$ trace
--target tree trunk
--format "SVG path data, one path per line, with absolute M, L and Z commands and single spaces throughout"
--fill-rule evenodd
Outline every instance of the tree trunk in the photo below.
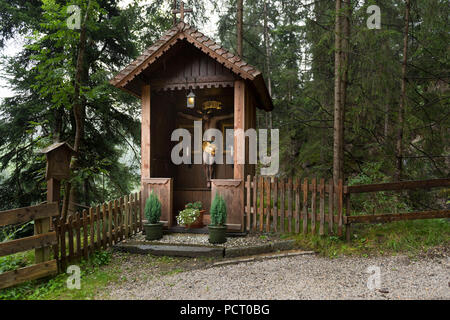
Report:
M 84 67 L 84 57 L 86 49 L 87 37 L 86 26 L 91 4 L 91 0 L 89 0 L 80 35 L 75 78 L 74 85 L 74 91 L 73 114 L 75 121 L 75 132 L 74 149 L 76 153 L 74 161 L 71 162 L 70 167 L 71 171 L 78 167 L 78 163 L 80 147 L 84 136 L 85 107 L 80 96 L 81 82 L 82 76 L 85 72 Z M 70 202 L 74 202 L 75 191 L 72 187 L 71 183 L 68 181 L 65 185 L 65 193 L 62 211 L 62 217 L 66 219 L 70 204 Z
M 267 76 L 267 80 L 269 95 L 272 96 L 271 76 L 270 59 L 270 54 L 271 56 L 270 49 L 269 37 L 268 22 L 268 17 L 267 0 L 265 0 L 264 3 L 264 37 L 266 58 L 265 60 Z M 271 112 L 266 114 L 267 127 L 270 129 L 272 128 L 272 114 Z
M 243 56 L 243 0 L 237 0 L 237 55 L 242 58 Z
M 403 145 L 404 123 L 404 119 L 406 100 L 406 78 L 407 70 L 408 48 L 409 18 L 410 20 L 410 0 L 405 0 L 406 4 L 404 23 L 404 41 L 402 71 L 401 88 L 401 92 L 399 108 L 398 121 L 398 127 L 396 147 L 396 162 L 395 181 L 399 181 L 402 179 L 403 169 Z
M 343 146 L 342 141 L 343 124 L 342 120 L 342 84 L 341 61 L 342 63 L 341 54 L 342 49 L 341 46 L 341 34 L 342 30 L 341 23 L 342 20 L 340 16 L 342 7 L 341 0 L 336 0 L 336 10 L 335 33 L 335 68 L 334 109 L 333 152 L 333 180 L 336 185 L 341 177 L 342 179 L 342 159 L 341 155 Z

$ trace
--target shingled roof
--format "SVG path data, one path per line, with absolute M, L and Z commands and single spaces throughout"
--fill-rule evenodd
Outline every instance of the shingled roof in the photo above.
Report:
M 273 103 L 266 86 L 261 72 L 221 46 L 195 28 L 184 22 L 180 22 L 169 30 L 157 41 L 143 52 L 144 53 L 126 67 L 109 82 L 117 88 L 126 90 L 125 86 L 134 79 L 179 41 L 183 40 L 187 41 L 218 62 L 243 79 L 252 82 L 263 105 L 262 108 L 269 111 L 273 109 Z

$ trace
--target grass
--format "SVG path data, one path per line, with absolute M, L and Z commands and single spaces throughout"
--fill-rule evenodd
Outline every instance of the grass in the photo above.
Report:
M 355 255 L 366 257 L 373 255 L 397 254 L 401 253 L 413 256 L 423 253 L 432 248 L 438 246 L 450 246 L 450 222 L 446 219 L 433 219 L 429 220 L 401 221 L 383 224 L 364 224 L 352 226 L 352 238 L 350 243 L 346 242 L 345 239 L 334 236 L 321 236 L 309 234 L 305 235 L 301 233 L 297 235 L 291 234 L 284 235 L 283 238 L 295 239 L 298 246 L 305 249 L 316 251 L 322 255 L 333 258 L 342 255 Z
M 68 274 L 62 273 L 54 277 L 50 277 L 28 282 L 11 288 L 0 290 L 0 300 L 50 300 L 61 299 L 76 300 L 91 299 L 95 297 L 99 289 L 114 281 L 119 279 L 119 269 L 102 270 L 100 267 L 109 264 L 111 257 L 110 251 L 96 252 L 91 260 L 87 261 L 83 261 L 79 264 L 81 271 L 81 289 L 68 289 L 67 284 Z

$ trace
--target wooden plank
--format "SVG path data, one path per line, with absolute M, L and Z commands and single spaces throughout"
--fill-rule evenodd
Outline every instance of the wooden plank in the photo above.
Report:
M 68 228 L 69 246 L 69 256 L 68 261 L 72 262 L 73 261 L 75 256 L 74 255 L 74 233 L 73 235 L 74 227 L 73 217 L 71 214 L 68 219 Z
M 329 182 L 329 191 L 328 189 L 329 195 L 328 193 L 329 197 L 328 219 L 329 233 L 330 235 L 334 233 L 334 184 L 333 179 L 330 179 Z
M 339 179 L 338 184 L 338 193 L 337 191 L 338 199 L 338 218 L 339 216 L 338 225 L 338 236 L 341 237 L 343 232 L 343 183 L 342 179 Z
M 114 222 L 114 242 L 117 243 L 118 243 L 119 239 L 119 232 L 118 228 L 119 228 L 118 224 L 118 220 L 119 204 L 118 200 L 114 200 L 113 220 Z
M 58 223 L 60 230 L 59 236 L 60 238 L 60 251 L 61 256 L 60 258 L 62 271 L 63 270 L 66 268 L 66 260 L 67 255 L 66 248 L 66 224 L 64 219 L 62 218 L 60 218 Z
M 109 201 L 108 204 L 108 236 L 109 246 L 112 247 L 113 243 L 112 230 L 113 212 L 112 214 L 113 209 L 113 205 L 112 201 Z
M 260 206 L 259 215 L 260 213 L 259 220 L 259 231 L 261 232 L 263 231 L 264 217 L 264 179 L 261 175 L 260 180 L 260 201 L 259 208 Z
M 82 255 L 81 240 L 81 224 L 80 213 L 78 212 L 77 211 L 75 216 L 76 220 L 75 222 L 76 238 L 76 244 L 77 242 L 76 251 L 76 255 L 77 259 L 80 259 Z
M 319 235 L 322 236 L 324 235 L 325 214 L 325 181 L 324 179 L 320 179 L 320 184 L 319 188 L 320 196 L 320 205 L 319 203 L 320 209 L 319 207 L 320 214 L 320 218 Z
M 107 233 L 108 222 L 107 218 L 106 205 L 104 202 L 102 205 L 102 215 L 101 213 L 102 219 L 102 245 L 103 249 L 106 249 L 108 244 Z
M 415 181 L 404 181 L 391 183 L 375 184 L 368 185 L 348 186 L 346 188 L 345 193 L 363 193 L 368 192 L 391 191 L 407 190 L 420 189 L 427 189 L 439 187 L 450 187 L 450 177 L 445 179 L 438 179 Z
M 280 230 L 283 234 L 285 231 L 285 179 L 283 178 L 281 178 L 280 183 Z
M 440 210 L 438 211 L 428 211 L 414 212 L 398 214 L 387 214 L 371 215 L 351 216 L 345 217 L 345 223 L 375 223 L 388 222 L 410 220 L 427 219 L 431 219 L 450 218 L 450 210 Z
M 0 257 L 17 253 L 43 247 L 49 246 L 57 243 L 57 239 L 56 232 L 48 232 L 50 233 L 40 234 L 23 238 L 0 243 Z
M 88 236 L 89 232 L 88 227 L 88 219 L 87 210 L 83 210 L 82 215 L 83 235 L 83 256 L 86 261 L 89 257 L 89 247 Z
M 303 191 L 303 234 L 306 234 L 308 231 L 308 179 L 304 179 L 303 188 L 302 187 Z
M 347 217 L 351 215 L 350 210 L 350 194 L 346 194 L 345 197 L 345 206 L 346 204 L 345 216 Z M 351 224 L 349 223 L 345 223 L 346 229 L 346 238 L 347 242 L 350 242 L 351 240 Z
M 258 177 L 256 176 L 254 176 L 253 181 L 253 219 L 252 224 L 253 222 L 252 229 L 254 231 L 258 230 L 257 229 L 257 200 L 258 182 Z
M 128 196 L 124 196 L 123 199 L 123 233 L 125 240 L 128 236 L 128 218 L 127 214 L 128 210 Z
M 273 187 L 274 185 L 273 192 L 273 209 L 274 207 L 273 216 L 273 228 L 274 232 L 278 232 L 278 205 L 279 207 L 278 200 L 278 178 L 276 177 L 274 178 Z
M 150 166 L 151 158 L 151 101 L 151 89 L 149 84 L 142 85 L 141 110 L 141 180 L 147 178 L 151 177 L 151 170 Z
M 301 185 L 301 181 L 297 177 L 295 184 L 295 189 L 294 187 L 295 195 L 295 232 L 297 235 L 300 231 L 300 213 L 301 215 L 300 206 L 300 201 Z
M 143 205 L 142 202 L 142 192 L 143 191 L 139 192 L 139 198 L 137 202 L 139 206 L 139 211 L 140 231 L 143 231 L 143 211 L 141 207 Z
M 90 249 L 91 253 L 94 253 L 95 251 L 95 215 L 94 208 L 90 208 L 89 211 L 90 232 Z
M 95 210 L 96 222 L 96 232 L 97 236 L 96 243 L 96 249 L 100 250 L 101 248 L 102 240 L 101 233 L 102 235 L 101 228 L 101 211 L 100 206 L 97 206 Z
M 58 216 L 59 212 L 58 203 L 54 202 L 29 207 L 10 210 L 0 212 L 0 227 L 13 224 L 24 223 L 29 221 Z
M 266 177 L 265 180 L 267 190 L 266 193 L 267 199 L 266 218 L 266 232 L 270 232 L 270 228 L 271 208 L 272 208 L 271 203 L 271 179 L 270 177 Z
M 0 289 L 3 289 L 9 287 L 28 281 L 34 280 L 51 275 L 56 274 L 58 270 L 57 265 L 57 260 L 51 260 L 38 264 L 12 271 L 0 274 Z
M 317 180 L 318 179 L 314 178 L 312 180 L 312 186 L 311 190 L 312 194 L 311 201 L 311 231 L 312 235 L 315 235 L 316 231 L 316 217 L 317 213 L 316 208 L 317 210 L 316 203 L 317 197 L 316 199 L 317 193 Z
M 247 210 L 246 215 L 246 230 L 249 231 L 250 231 L 251 219 L 251 176 L 249 175 L 247 176 L 246 189 L 246 193 L 247 201 L 246 206 Z
M 291 233 L 292 231 L 292 217 L 293 217 L 292 213 L 293 207 L 292 209 L 293 203 L 293 184 L 292 179 L 290 176 L 288 179 L 288 183 L 287 187 L 288 187 L 287 193 L 288 199 L 288 212 L 287 217 L 288 215 L 288 232 Z
M 59 250 L 60 250 L 59 244 L 60 240 L 60 227 L 58 221 L 59 220 L 58 217 L 56 217 L 52 220 L 52 224 L 55 231 L 56 239 L 55 243 L 53 245 L 54 258 L 57 262 L 58 272 L 62 271 L 61 270 L 60 257 L 59 259 L 60 254 Z

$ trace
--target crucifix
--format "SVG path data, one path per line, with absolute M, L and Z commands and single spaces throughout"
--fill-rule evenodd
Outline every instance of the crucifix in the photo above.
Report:
M 180 10 L 178 10 L 176 9 L 176 5 L 177 1 L 175 0 L 174 1 L 174 10 L 172 10 L 173 16 L 173 21 L 175 25 L 176 23 L 176 15 L 179 14 L 180 14 L 180 21 L 183 22 L 184 22 L 184 17 L 185 13 L 189 13 L 194 11 L 193 10 L 188 8 L 186 8 L 184 7 L 184 3 L 185 2 L 181 1 L 180 6 Z

